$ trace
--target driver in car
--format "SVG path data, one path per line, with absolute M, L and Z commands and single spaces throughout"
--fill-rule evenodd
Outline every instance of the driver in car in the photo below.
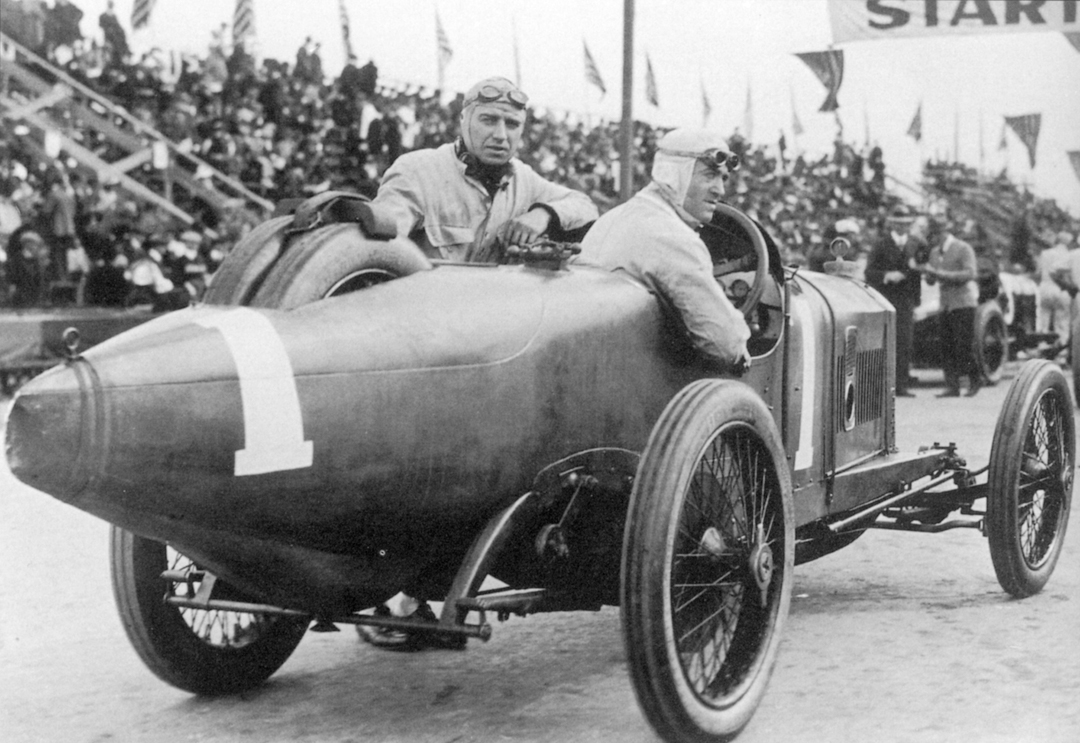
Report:
M 385 173 L 372 205 L 389 212 L 397 225 L 398 235 L 412 237 L 431 257 L 467 262 L 498 262 L 506 245 L 528 245 L 543 236 L 564 240 L 596 219 L 599 211 L 587 195 L 546 180 L 515 156 L 522 142 L 528 98 L 513 82 L 499 76 L 478 81 L 465 95 L 460 118 L 460 138 L 435 149 L 422 149 L 401 155 Z
M 710 254 L 698 231 L 709 222 L 724 193 L 728 172 L 738 167 L 738 157 L 728 152 L 724 138 L 709 131 L 677 129 L 660 138 L 651 171 L 652 182 L 626 202 L 603 215 L 585 235 L 578 261 L 628 274 L 665 299 L 678 312 L 694 346 L 710 365 L 726 371 L 745 369 L 751 363 L 746 343 L 751 332 L 742 314 L 733 305 L 715 279 Z

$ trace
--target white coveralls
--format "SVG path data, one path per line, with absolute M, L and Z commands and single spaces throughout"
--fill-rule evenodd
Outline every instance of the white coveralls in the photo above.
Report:
M 545 180 L 530 167 L 516 158 L 511 160 L 512 175 L 504 178 L 493 198 L 479 181 L 465 175 L 466 164 L 456 156 L 454 142 L 432 149 L 419 150 L 401 155 L 386 172 L 373 204 L 384 208 L 393 215 L 399 236 L 407 236 L 422 227 L 428 243 L 441 258 L 453 260 L 488 260 L 494 253 L 497 230 L 508 221 L 529 211 L 533 206 L 541 205 L 555 212 L 563 229 L 577 228 L 597 218 L 597 208 L 585 194 Z
M 651 183 L 627 202 L 607 212 L 590 229 L 583 241 L 579 262 L 625 272 L 670 302 L 678 312 L 696 349 L 714 364 L 728 366 L 745 357 L 750 331 L 743 316 L 730 302 L 712 274 L 712 262 L 707 248 L 700 238 L 664 197 L 655 183 Z

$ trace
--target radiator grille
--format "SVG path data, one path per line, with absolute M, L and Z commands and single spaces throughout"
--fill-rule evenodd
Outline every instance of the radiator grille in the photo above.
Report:
M 854 378 L 850 393 L 848 393 L 848 371 L 853 360 L 846 355 L 836 359 L 836 402 L 835 411 L 837 431 L 849 430 L 855 426 L 882 418 L 885 414 L 886 388 L 887 382 L 885 349 L 870 349 L 854 353 Z

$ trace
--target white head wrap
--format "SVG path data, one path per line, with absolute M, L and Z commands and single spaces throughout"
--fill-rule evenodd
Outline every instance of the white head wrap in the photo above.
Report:
M 672 205 L 683 220 L 695 226 L 701 222 L 690 215 L 683 207 L 693 174 L 696 161 L 710 151 L 718 149 L 727 152 L 727 144 L 721 135 L 707 130 L 683 129 L 676 129 L 665 135 L 659 140 L 651 171 L 651 177 L 666 200 Z

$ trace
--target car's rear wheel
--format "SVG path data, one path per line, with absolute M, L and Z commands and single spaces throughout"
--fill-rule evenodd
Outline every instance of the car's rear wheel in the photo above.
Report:
M 988 383 L 995 383 L 1001 379 L 1005 363 L 1009 357 L 1008 331 L 1002 310 L 996 302 L 987 302 L 978 307 L 975 318 L 975 357 L 983 377 Z
M 1009 390 L 994 432 L 989 468 L 986 525 L 991 555 L 998 580 L 1004 590 L 1017 597 L 1031 596 L 1041 590 L 1054 570 L 1064 540 L 1071 502 L 1075 456 L 1075 427 L 1068 383 L 1061 369 L 1050 361 L 1027 362 Z
M 431 268 L 430 262 L 416 246 L 406 240 L 381 241 L 367 238 L 358 224 L 344 223 L 331 225 L 302 235 L 272 268 L 251 302 L 251 306 L 281 309 L 291 309 L 316 300 L 348 293 Z
M 138 655 L 153 673 L 171 685 L 198 694 L 238 693 L 261 684 L 285 662 L 305 635 L 308 619 L 254 613 L 182 608 L 163 601 L 169 584 L 160 576 L 167 570 L 188 574 L 197 568 L 191 560 L 163 543 L 135 535 L 118 527 L 112 527 L 110 548 L 113 591 L 124 628 Z M 178 582 L 174 589 L 178 594 L 193 596 L 202 581 Z
M 639 466 L 630 505 L 623 552 L 621 596 L 623 633 L 634 690 L 647 719 L 666 741 L 728 740 L 746 725 L 763 696 L 773 666 L 790 603 L 795 541 L 790 477 L 778 432 L 765 404 L 745 385 L 733 381 L 703 380 L 687 386 L 669 404 L 653 430 Z
M 203 302 L 216 305 L 244 305 L 252 298 L 281 252 L 286 235 L 285 230 L 292 222 L 293 216 L 287 215 L 270 219 L 256 226 L 234 246 L 214 273 Z

